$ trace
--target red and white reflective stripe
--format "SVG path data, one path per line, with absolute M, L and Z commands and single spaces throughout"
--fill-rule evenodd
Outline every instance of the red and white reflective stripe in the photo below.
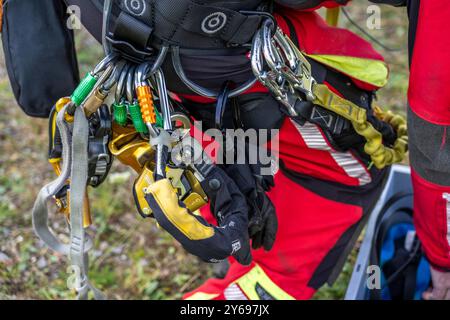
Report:
M 308 122 L 301 126 L 295 121 L 291 119 L 291 121 L 297 129 L 308 147 L 312 149 L 328 151 L 338 165 L 346 172 L 348 176 L 353 178 L 358 179 L 360 186 L 370 183 L 372 179 L 369 173 L 356 157 L 350 152 L 339 152 L 333 149 L 327 142 L 321 131 L 317 125 Z
M 447 202 L 446 207 L 447 228 L 447 241 L 450 247 L 450 194 L 444 192 L 443 197 Z
M 233 283 L 224 290 L 224 296 L 226 300 L 248 300 L 248 299 L 244 293 L 242 291 L 237 284 Z

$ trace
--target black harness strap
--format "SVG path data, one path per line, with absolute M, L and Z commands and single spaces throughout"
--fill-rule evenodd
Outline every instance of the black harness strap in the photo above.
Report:
M 156 21 L 156 25 L 164 25 L 164 28 L 155 28 L 155 36 L 160 39 L 184 47 L 197 47 L 211 44 L 211 40 L 216 43 L 215 47 L 220 44 L 223 45 L 243 45 L 249 43 L 252 39 L 258 28 L 262 20 L 262 16 L 250 15 L 245 15 L 240 12 L 221 7 L 202 5 L 189 0 L 179 0 L 176 5 L 170 4 L 166 1 L 155 1 Z
M 153 31 L 153 28 L 149 25 L 137 19 L 123 11 L 119 15 L 116 21 L 114 33 L 114 39 L 120 40 L 121 39 L 126 40 L 136 46 L 140 48 L 146 48 L 148 44 Z
M 120 51 L 124 51 L 128 54 L 135 52 L 138 58 L 142 58 L 142 52 L 151 53 L 150 45 L 157 46 L 164 44 L 178 46 L 182 48 L 207 49 L 232 47 L 250 44 L 261 23 L 263 16 L 242 11 L 235 10 L 232 5 L 214 6 L 190 0 L 177 0 L 175 5 L 173 1 L 163 0 L 138 0 L 134 2 L 127 0 L 114 0 L 113 4 L 111 24 L 108 31 L 107 36 L 115 48 Z M 245 0 L 239 8 L 247 10 L 255 10 L 263 0 Z

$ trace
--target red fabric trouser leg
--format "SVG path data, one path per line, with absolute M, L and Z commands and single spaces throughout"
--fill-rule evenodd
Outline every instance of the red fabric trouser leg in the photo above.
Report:
M 198 289 L 186 295 L 184 299 L 309 299 L 322 284 L 326 282 L 331 270 L 338 262 L 344 253 L 343 249 L 349 242 L 355 226 L 359 225 L 364 213 L 368 208 L 367 204 L 377 197 L 372 195 L 382 188 L 378 182 L 370 193 L 358 193 L 359 188 L 364 189 L 368 186 L 358 186 L 364 179 L 354 174 L 359 170 L 350 171 L 338 161 L 344 157 L 346 164 L 352 163 L 354 169 L 360 167 L 362 176 L 368 178 L 366 169 L 349 153 L 338 153 L 328 146 L 321 132 L 315 125 L 307 124 L 301 128 L 288 118 L 282 127 L 279 135 L 280 157 L 285 166 L 295 170 L 295 172 L 314 176 L 315 183 L 321 178 L 332 176 L 332 181 L 322 181 L 323 192 L 334 192 L 337 182 L 345 181 L 346 187 L 352 190 L 355 203 L 345 203 L 313 192 L 307 183 L 303 185 L 289 177 L 285 170 L 279 171 L 275 177 L 275 186 L 269 194 L 277 210 L 279 225 L 278 235 L 273 249 L 268 253 L 261 249 L 252 252 L 254 261 L 251 266 L 242 266 L 233 260 L 225 279 L 210 279 Z M 363 201 L 371 196 L 371 201 Z
M 422 243 L 424 251 L 429 261 L 435 268 L 443 270 L 450 270 L 450 142 L 450 130 L 445 126 L 434 124 L 420 117 L 413 111 L 409 109 L 408 121 L 410 148 L 410 161 L 412 169 L 412 179 L 414 191 L 414 219 L 417 233 Z
M 413 171 L 412 178 L 415 196 L 414 199 L 414 219 L 418 235 L 423 244 L 426 255 L 437 268 L 446 268 L 450 269 L 450 235 L 448 231 L 450 224 L 450 187 L 440 186 L 427 181 L 419 176 L 416 172 Z

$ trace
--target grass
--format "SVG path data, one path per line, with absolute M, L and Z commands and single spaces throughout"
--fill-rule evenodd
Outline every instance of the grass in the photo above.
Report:
M 4 64 L 0 58 L 0 298 L 11 299 L 74 299 L 74 294 L 66 289 L 66 258 L 50 252 L 34 235 L 31 225 L 31 210 L 35 196 L 42 185 L 55 177 L 46 161 L 47 125 L 45 120 L 27 118 L 15 104 L 9 85 Z M 195 257 L 189 255 L 165 233 L 158 229 L 151 220 L 143 221 L 137 214 L 129 191 L 134 177 L 125 167 L 115 163 L 110 177 L 101 187 L 90 191 L 94 219 L 95 249 L 91 265 L 90 277 L 97 286 L 108 292 L 109 297 L 115 299 L 177 299 L 200 284 L 212 274 L 211 267 L 198 261 Z M 369 32 L 374 36 L 382 40 L 389 46 L 403 48 L 402 52 L 381 51 L 391 67 L 391 82 L 379 92 L 379 104 L 403 112 L 405 107 L 408 74 L 406 56 L 406 18 L 403 10 L 383 7 L 383 29 Z M 102 56 L 101 46 L 83 32 L 77 32 L 78 56 L 82 75 Z M 349 258 L 343 272 L 333 287 L 324 287 L 316 294 L 315 299 L 343 299 L 357 252 L 356 248 Z M 365 1 L 356 1 L 349 11 L 359 24 L 365 26 Z M 52 227 L 60 234 L 67 234 L 67 226 L 64 218 L 53 212 Z M 356 30 L 343 18 L 340 25 Z

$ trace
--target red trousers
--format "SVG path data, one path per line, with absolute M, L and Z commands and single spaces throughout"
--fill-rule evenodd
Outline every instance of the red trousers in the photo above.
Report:
M 367 216 L 381 189 L 381 175 L 375 176 L 371 174 L 358 158 L 350 152 L 338 152 L 329 146 L 322 132 L 316 125 L 308 124 L 301 126 L 290 119 L 286 119 L 280 131 L 279 142 L 280 162 L 282 169 L 275 175 L 275 186 L 269 195 L 276 208 L 279 222 L 278 235 L 273 249 L 268 253 L 262 249 L 252 252 L 254 261 L 251 266 L 242 266 L 233 260 L 225 279 L 210 279 L 201 287 L 184 297 L 190 299 L 308 299 L 325 283 L 331 281 L 339 272 L 363 225 Z
M 251 266 L 244 267 L 233 260 L 225 279 L 210 279 L 198 289 L 186 295 L 187 299 L 308 299 L 325 283 L 332 283 L 339 273 L 381 191 L 384 173 L 374 169 L 368 170 L 368 161 L 362 159 L 351 151 L 343 152 L 336 151 L 327 140 L 324 133 L 318 126 L 308 123 L 302 126 L 287 117 L 279 130 L 279 150 L 280 170 L 275 177 L 275 187 L 268 193 L 276 208 L 279 222 L 279 229 L 274 247 L 269 253 L 261 249 L 252 252 L 254 260 Z M 352 55 L 365 58 L 382 60 L 381 56 L 365 41 L 346 30 L 331 28 L 314 12 L 298 13 L 288 10 L 277 16 L 280 27 L 287 33 L 295 32 L 303 51 L 313 54 Z M 260 85 L 249 91 L 268 95 L 267 90 Z M 290 27 L 285 19 L 292 21 Z M 361 84 L 364 90 L 371 89 Z M 203 212 L 207 217 L 209 212 Z M 196 98 L 197 103 L 202 101 Z

